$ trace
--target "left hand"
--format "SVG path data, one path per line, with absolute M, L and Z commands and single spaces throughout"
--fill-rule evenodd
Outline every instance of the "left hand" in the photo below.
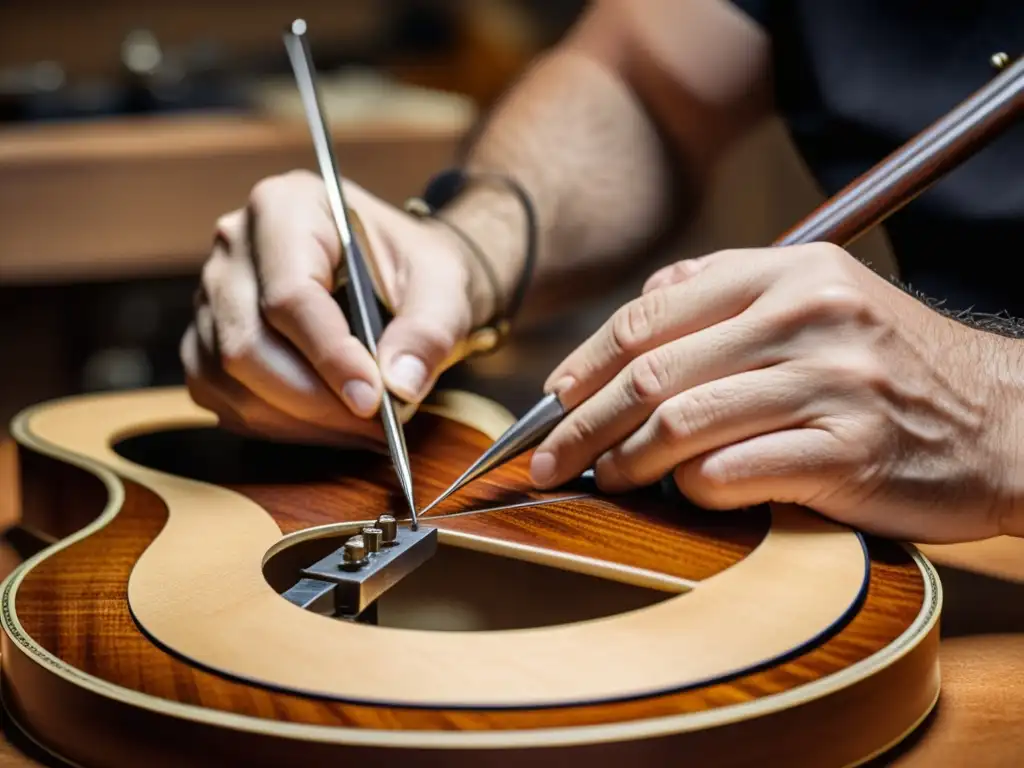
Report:
M 545 390 L 557 392 L 570 413 L 535 451 L 530 471 L 541 488 L 563 484 L 594 464 L 599 488 L 612 493 L 651 483 L 670 473 L 682 492 L 701 507 L 731 509 L 773 501 L 798 503 L 864 531 L 922 542 L 980 539 L 1001 533 L 1014 500 L 1016 392 L 1008 356 L 1020 342 L 969 327 L 939 313 L 877 275 L 841 249 L 824 243 L 790 247 L 720 252 L 662 270 L 649 279 L 642 296 L 626 305 L 550 374 Z

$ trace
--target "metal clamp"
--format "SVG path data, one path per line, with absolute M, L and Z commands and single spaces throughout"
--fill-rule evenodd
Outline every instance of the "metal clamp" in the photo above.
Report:
M 434 555 L 437 549 L 437 528 L 420 525 L 416 530 L 399 526 L 392 515 L 381 515 L 373 525 L 364 527 L 360 533 L 350 536 L 342 546 L 300 572 L 302 577 L 295 585 L 283 593 L 283 597 L 296 605 L 326 615 L 357 621 L 385 592 Z

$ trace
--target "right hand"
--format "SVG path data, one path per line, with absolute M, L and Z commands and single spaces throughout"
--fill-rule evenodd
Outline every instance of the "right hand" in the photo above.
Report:
M 481 302 L 468 258 L 454 235 L 435 222 L 415 218 L 345 181 L 346 202 L 361 218 L 381 279 L 397 313 L 378 342 L 380 368 L 352 331 L 330 291 L 340 257 L 340 243 L 322 180 L 303 170 L 259 181 L 252 191 L 247 207 L 227 214 L 218 221 L 213 251 L 204 266 L 194 319 L 181 341 L 180 353 L 190 394 L 197 404 L 216 413 L 226 428 L 280 439 L 343 442 L 381 441 L 383 436 L 376 414 L 384 386 L 406 402 L 419 403 L 435 383 L 439 366 L 487 310 L 487 297 Z

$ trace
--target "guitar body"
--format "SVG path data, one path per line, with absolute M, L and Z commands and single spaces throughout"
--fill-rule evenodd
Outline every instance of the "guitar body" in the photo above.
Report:
M 862 764 L 901 741 L 927 717 L 939 695 L 938 640 L 941 589 L 933 566 L 915 549 L 861 535 L 789 505 L 711 514 L 657 489 L 605 498 L 583 485 L 540 494 L 528 488 L 526 456 L 477 481 L 420 520 L 424 530 L 436 530 L 436 552 L 375 602 L 373 623 L 326 616 L 284 598 L 304 570 L 400 503 L 388 458 L 371 451 L 267 444 L 224 433 L 180 388 L 72 398 L 36 406 L 16 418 L 25 527 L 52 541 L 7 578 L 2 590 L 2 679 L 5 713 L 31 738 L 72 765 L 117 767 L 334 765 L 473 766 L 604 764 L 733 766 L 840 767 Z M 444 489 L 513 419 L 496 405 L 466 393 L 439 393 L 407 426 L 407 440 L 420 504 Z

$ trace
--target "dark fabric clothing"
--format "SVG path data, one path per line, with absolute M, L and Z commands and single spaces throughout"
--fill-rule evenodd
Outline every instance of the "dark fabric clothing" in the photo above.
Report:
M 989 57 L 1000 51 L 1013 57 L 1024 52 L 1024 1 L 1012 0 L 733 0 L 735 4 L 761 25 L 772 38 L 777 107 L 786 122 L 797 147 L 826 194 L 832 195 L 996 76 Z M 989 312 L 1002 310 L 1024 317 L 1024 281 L 1016 278 L 1024 252 L 1024 120 L 893 217 L 885 225 L 905 282 L 932 296 L 946 299 L 951 307 Z

